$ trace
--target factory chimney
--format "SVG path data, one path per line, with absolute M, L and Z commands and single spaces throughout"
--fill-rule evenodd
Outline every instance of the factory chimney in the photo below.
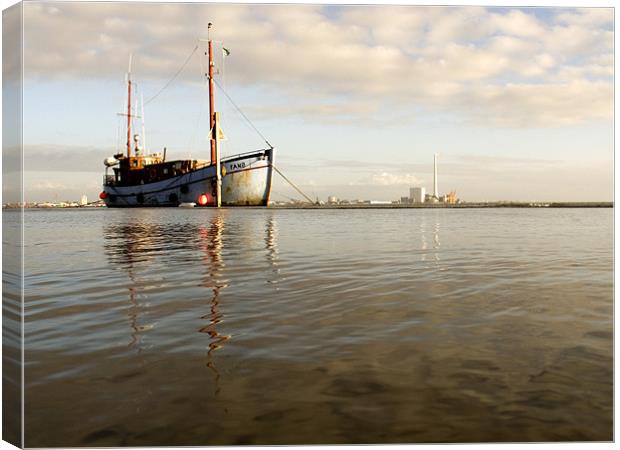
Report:
M 433 194 L 434 198 L 439 199 L 438 190 L 437 170 L 437 158 L 438 154 L 436 152 L 434 155 L 434 190 Z

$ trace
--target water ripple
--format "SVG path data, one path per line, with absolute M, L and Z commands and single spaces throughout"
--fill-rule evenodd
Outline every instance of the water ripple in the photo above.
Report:
M 612 212 L 608 210 L 440 210 L 292 211 L 247 208 L 232 210 L 117 210 L 26 212 L 26 347 L 27 416 L 32 446 L 179 445 L 410 442 L 609 440 L 612 435 Z M 7 312 L 20 301 L 7 290 Z

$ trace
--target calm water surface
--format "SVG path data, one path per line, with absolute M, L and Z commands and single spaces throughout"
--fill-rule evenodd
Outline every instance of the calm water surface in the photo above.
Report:
M 104 210 L 33 210 L 25 212 L 26 304 L 26 413 L 26 446 L 82 446 L 518 441 L 612 440 L 612 209 L 328 210 L 208 209 Z

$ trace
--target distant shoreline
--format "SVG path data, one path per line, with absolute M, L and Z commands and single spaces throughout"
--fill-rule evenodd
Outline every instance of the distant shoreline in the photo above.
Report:
M 479 208 L 613 208 L 613 202 L 469 202 L 465 203 L 450 204 L 434 203 L 406 204 L 340 204 L 324 205 L 306 204 L 284 205 L 270 205 L 268 209 L 438 209 Z
M 267 209 L 452 209 L 475 208 L 614 208 L 614 202 L 466 202 L 464 203 L 451 204 L 435 203 L 405 204 L 327 204 L 321 205 L 305 203 L 262 206 L 234 207 L 232 208 Z M 63 209 L 83 209 L 87 210 L 100 209 L 101 206 L 92 205 L 79 207 L 26 207 L 23 209 L 50 209 L 54 210 Z M 3 205 L 3 209 L 21 209 L 19 206 L 9 205 Z M 227 209 L 230 207 L 222 207 Z

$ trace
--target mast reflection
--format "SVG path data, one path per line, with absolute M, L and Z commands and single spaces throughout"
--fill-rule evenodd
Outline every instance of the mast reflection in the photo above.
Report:
M 146 295 L 138 289 L 138 281 L 139 265 L 151 259 L 151 254 L 154 248 L 158 231 L 155 226 L 143 223 L 130 223 L 109 226 L 104 229 L 104 236 L 105 240 L 104 251 L 112 263 L 118 266 L 127 273 L 130 282 L 128 287 L 129 299 L 129 309 L 127 314 L 129 318 L 130 334 L 129 348 L 135 348 L 139 354 L 143 350 L 142 339 L 143 332 L 153 329 L 154 324 L 141 324 L 141 313 L 148 307 L 148 303 L 140 303 L 140 298 Z
M 200 318 L 209 320 L 208 324 L 200 329 L 199 332 L 205 333 L 209 336 L 210 340 L 207 353 L 207 367 L 214 373 L 215 389 L 216 396 L 220 391 L 220 380 L 221 376 L 215 364 L 214 352 L 223 347 L 225 342 L 232 336 L 224 335 L 218 332 L 218 326 L 223 320 L 223 314 L 219 311 L 220 299 L 220 290 L 224 289 L 228 286 L 221 276 L 225 265 L 222 256 L 222 237 L 224 226 L 224 219 L 222 211 L 217 211 L 216 215 L 212 219 L 209 228 L 201 227 L 199 233 L 203 247 L 205 256 L 205 264 L 208 268 L 203 285 L 212 290 L 209 314 L 203 316 Z

